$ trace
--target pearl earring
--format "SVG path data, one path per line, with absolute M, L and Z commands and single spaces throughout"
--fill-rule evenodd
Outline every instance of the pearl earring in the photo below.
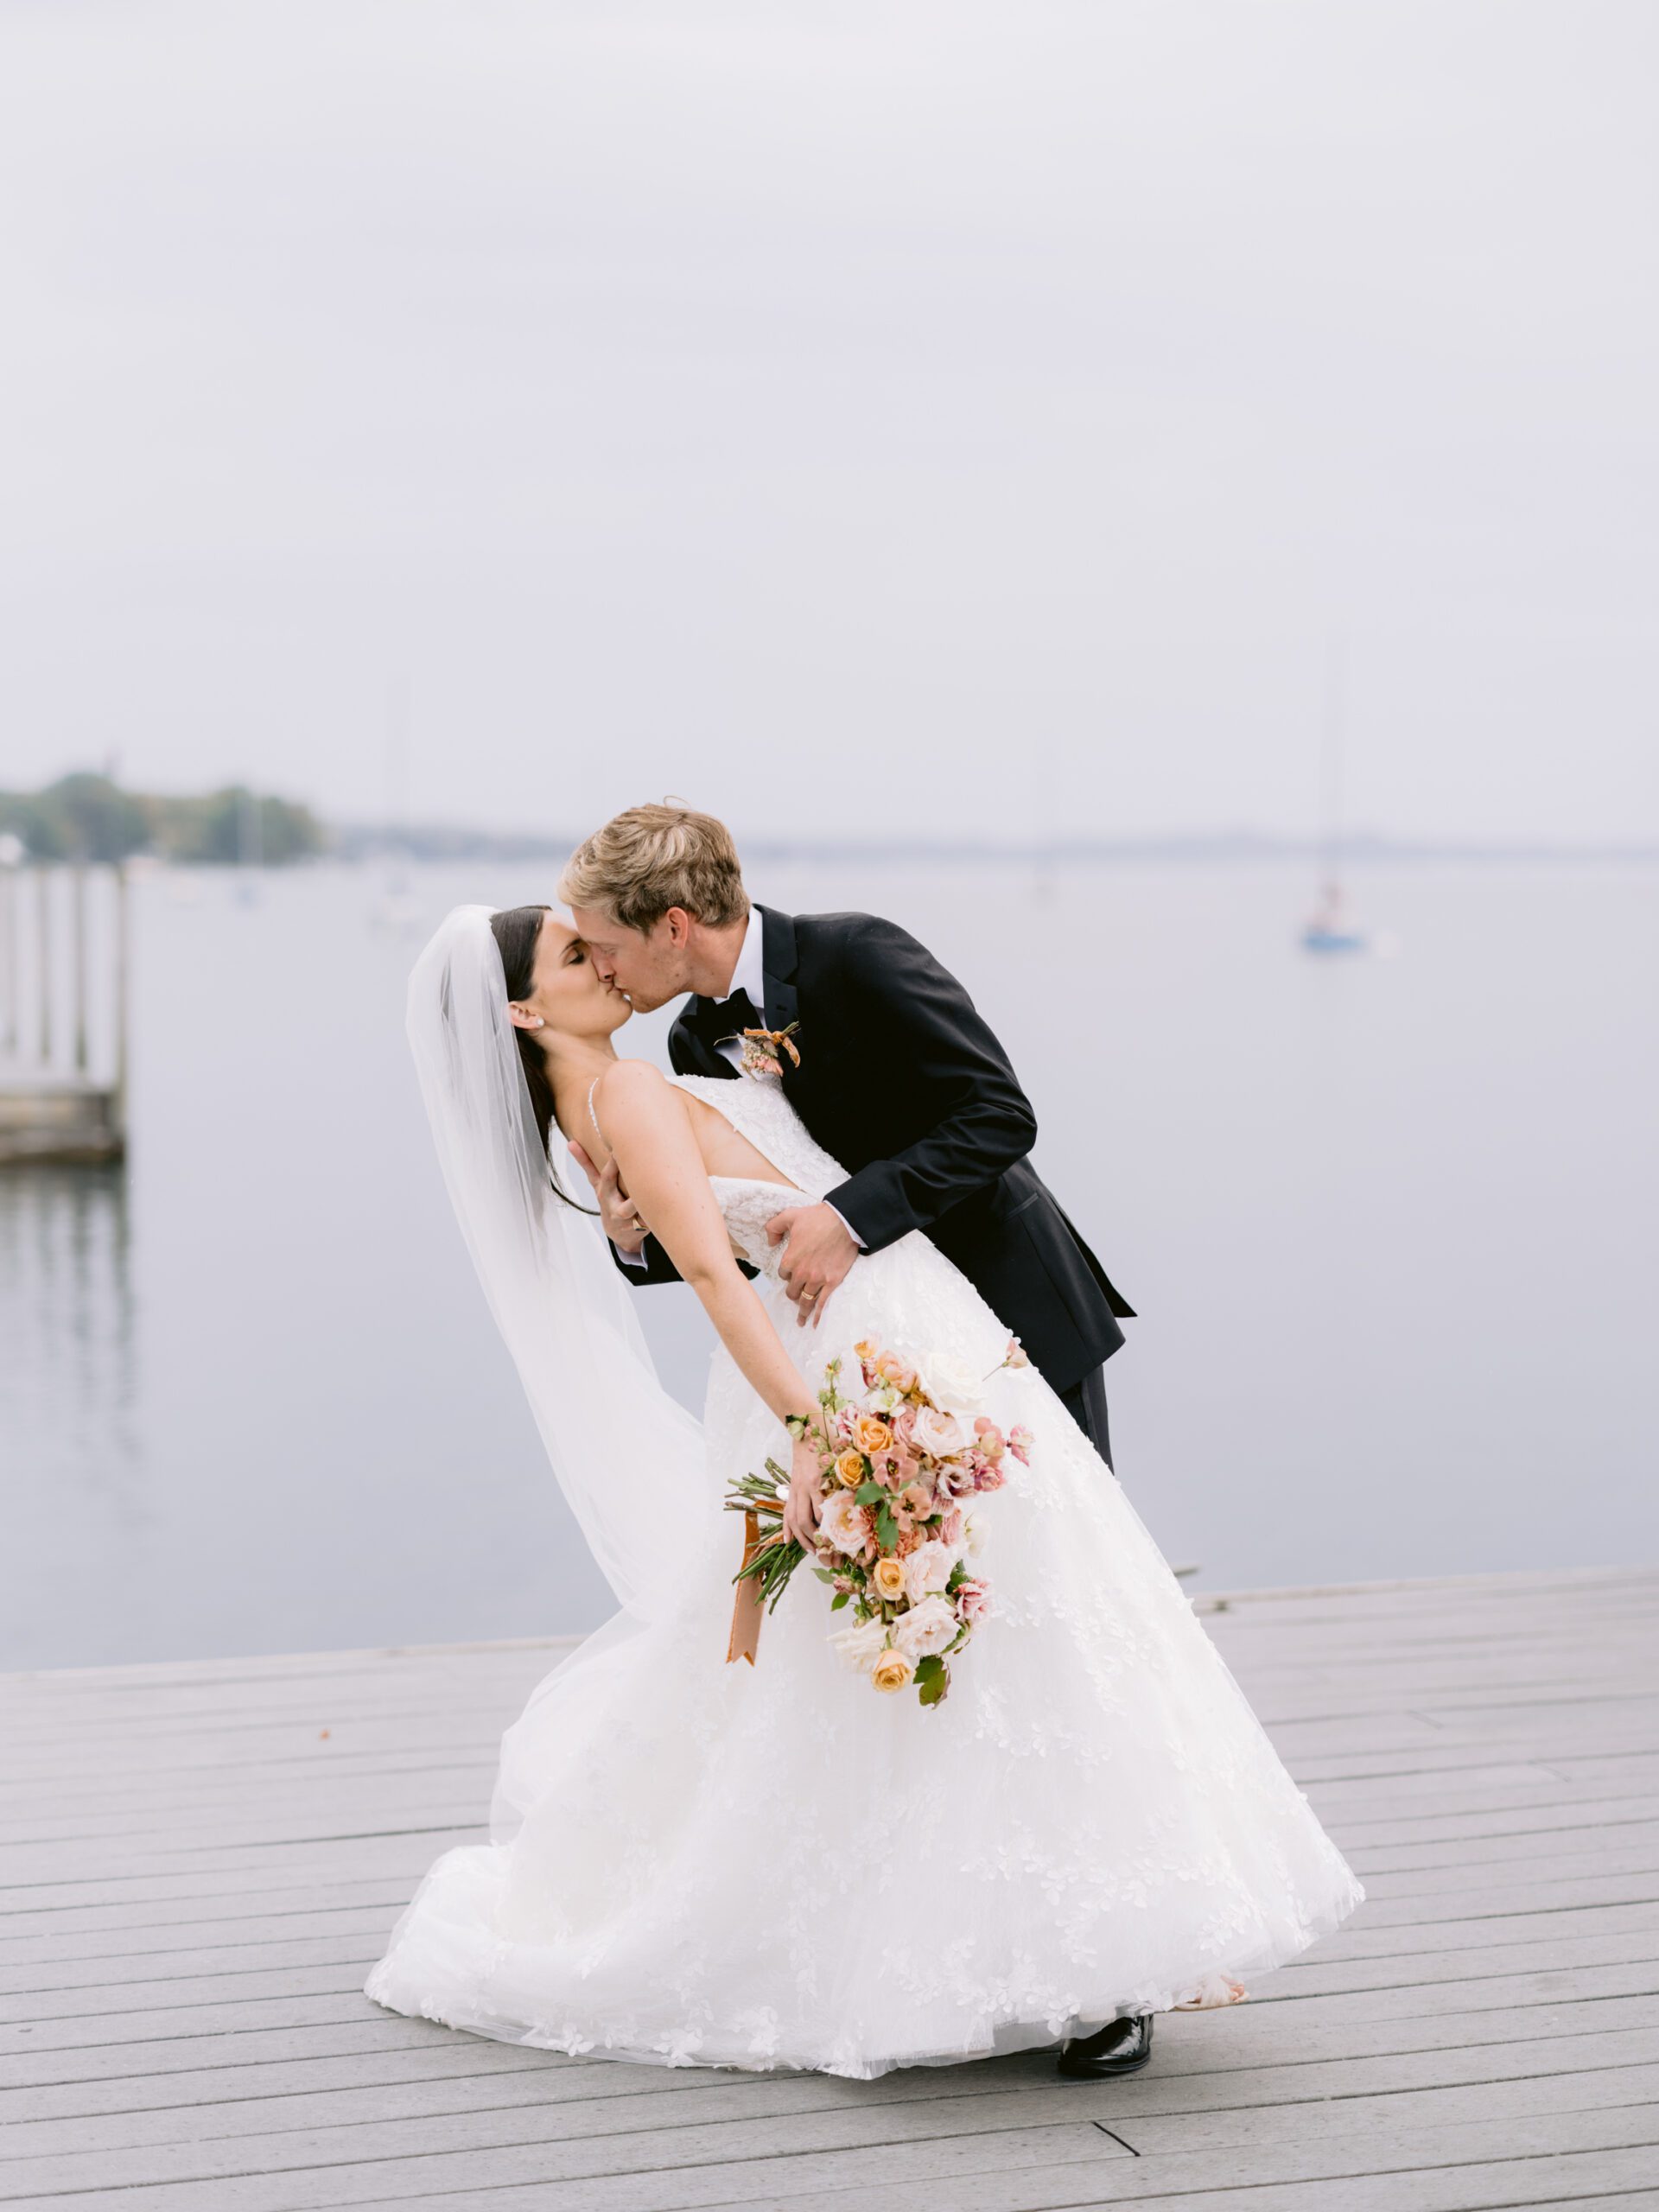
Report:
M 538 1016 L 534 1018 L 533 1026 L 536 1029 L 539 1029 L 545 1026 L 544 1018 Z

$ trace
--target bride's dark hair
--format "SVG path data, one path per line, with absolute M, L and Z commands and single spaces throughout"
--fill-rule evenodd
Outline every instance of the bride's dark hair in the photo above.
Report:
M 500 955 L 509 1001 L 524 1000 L 532 989 L 535 957 L 543 918 L 551 910 L 547 905 L 531 905 L 494 912 L 489 924 Z M 518 1027 L 514 1035 L 543 1154 L 548 1150 L 555 1115 L 555 1099 L 543 1052 L 532 1033 Z M 567 1205 L 575 1205 L 560 1187 L 550 1165 L 550 1181 L 557 1197 Z

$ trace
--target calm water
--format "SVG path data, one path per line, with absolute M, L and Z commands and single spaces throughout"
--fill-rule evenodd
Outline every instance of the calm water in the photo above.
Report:
M 1659 1205 L 1654 1161 L 1656 879 L 1634 870 L 1427 867 L 1361 872 L 1359 905 L 1402 940 L 1395 957 L 1318 963 L 1291 943 L 1307 891 L 1303 870 L 1241 862 L 1029 874 L 928 864 L 905 876 L 794 868 L 760 871 L 756 893 L 797 910 L 865 906 L 906 922 L 964 976 L 1014 1055 L 1039 1115 L 1038 1161 L 1141 1314 L 1107 1371 L 1119 1476 L 1167 1555 L 1211 1588 L 1659 1558 L 1651 1404 Z M 404 977 L 429 926 L 453 900 L 543 896 L 550 869 L 419 870 L 404 922 L 385 921 L 378 874 L 339 869 L 267 878 L 250 906 L 221 877 L 152 878 L 137 887 L 134 1139 L 127 1175 L 41 1171 L 0 1177 L 1 1663 L 16 1667 L 582 1630 L 609 1607 L 564 1511 L 451 1224 L 401 1035 Z M 644 1294 L 663 1371 L 696 1404 L 708 1338 L 686 1292 Z M 659 1055 L 666 1016 L 624 1034 Z

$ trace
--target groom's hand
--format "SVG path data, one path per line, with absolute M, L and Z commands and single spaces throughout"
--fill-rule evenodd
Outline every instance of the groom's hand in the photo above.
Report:
M 779 1271 L 790 1298 L 796 1303 L 799 1325 L 817 1326 L 831 1294 L 846 1277 L 860 1249 L 846 1224 L 832 1207 L 821 1204 L 779 1211 L 767 1224 L 766 1233 L 770 1244 L 785 1243 Z
M 637 1255 L 642 1249 L 649 1232 L 621 1185 L 613 1156 L 601 1171 L 597 1171 L 581 1144 L 573 1142 L 569 1147 L 571 1157 L 588 1176 L 599 1205 L 602 1224 L 609 1239 L 624 1255 Z

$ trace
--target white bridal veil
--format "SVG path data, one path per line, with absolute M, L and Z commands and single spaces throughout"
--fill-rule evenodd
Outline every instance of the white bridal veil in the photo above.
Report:
M 524 1076 L 489 906 L 468 904 L 452 909 L 417 960 L 409 984 L 407 1030 L 445 1181 L 490 1306 L 515 1362 L 559 1485 L 632 1627 L 658 1617 L 693 1540 L 708 1525 L 701 1495 L 702 1429 L 659 1384 L 626 1284 L 595 1221 L 555 1194 Z

